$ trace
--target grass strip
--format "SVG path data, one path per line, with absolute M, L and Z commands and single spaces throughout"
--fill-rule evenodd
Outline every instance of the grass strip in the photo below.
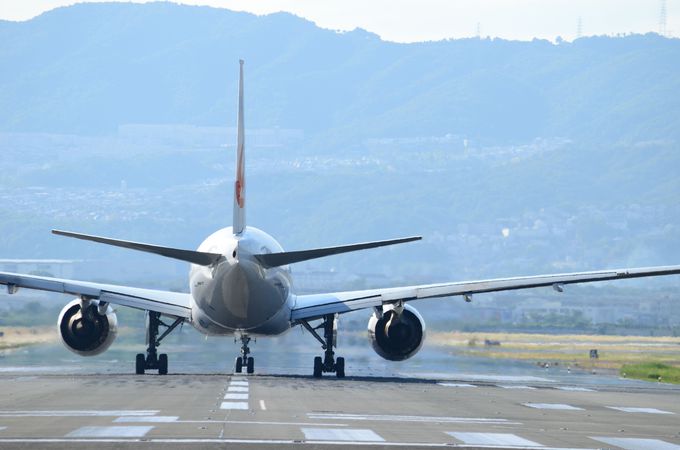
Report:
M 621 367 L 620 371 L 621 375 L 625 377 L 649 381 L 659 381 L 667 383 L 680 384 L 680 368 L 657 362 L 645 362 L 647 363 L 627 364 Z

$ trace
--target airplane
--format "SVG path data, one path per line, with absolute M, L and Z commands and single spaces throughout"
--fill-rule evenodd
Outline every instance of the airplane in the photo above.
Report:
M 30 275 L 0 272 L 0 284 L 6 285 L 8 294 L 14 294 L 21 288 L 57 292 L 77 296 L 61 310 L 57 323 L 62 342 L 70 351 L 83 356 L 97 355 L 108 349 L 117 335 L 117 317 L 111 305 L 124 306 L 146 311 L 146 353 L 136 354 L 135 374 L 144 374 L 146 370 L 156 370 L 159 375 L 168 374 L 168 356 L 156 351 L 162 340 L 181 324 L 187 322 L 204 335 L 233 336 L 241 341 L 240 355 L 235 359 L 235 373 L 254 373 L 254 359 L 250 354 L 249 344 L 252 337 L 277 336 L 297 326 L 305 328 L 321 345 L 323 356 L 314 357 L 313 376 L 319 378 L 324 373 L 333 373 L 340 378 L 345 377 L 345 359 L 335 356 L 337 320 L 340 314 L 369 309 L 368 334 L 375 353 L 388 360 L 399 361 L 413 357 L 422 347 L 426 333 L 425 321 L 411 303 L 419 299 L 461 296 L 469 303 L 473 294 L 543 287 L 551 287 L 560 293 L 569 284 L 680 274 L 680 265 L 541 275 L 303 295 L 295 295 L 290 265 L 315 258 L 421 240 L 420 236 L 286 252 L 273 237 L 261 230 L 246 224 L 246 199 L 243 60 L 239 61 L 236 169 L 234 188 L 232 226 L 220 229 L 206 238 L 195 251 L 58 230 L 51 230 L 55 234 L 159 255 L 190 263 L 189 294 Z

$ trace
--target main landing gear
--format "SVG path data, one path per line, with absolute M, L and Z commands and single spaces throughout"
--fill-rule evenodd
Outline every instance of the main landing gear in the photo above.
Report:
M 241 356 L 238 356 L 235 361 L 235 373 L 242 373 L 244 366 L 248 374 L 252 374 L 254 371 L 254 358 L 249 356 L 250 350 L 251 349 L 247 346 L 252 339 L 248 336 L 244 334 L 240 336 L 241 346 Z
M 337 335 L 337 315 L 333 314 L 328 314 L 323 317 L 323 322 L 314 328 L 306 321 L 300 322 L 322 345 L 324 352 L 324 358 L 318 356 L 314 358 L 314 364 L 313 377 L 320 378 L 324 372 L 329 373 L 335 373 L 338 378 L 345 378 L 345 359 L 342 357 L 334 358 L 334 353 L 333 348 L 336 347 Z M 316 331 L 323 328 L 323 339 Z
M 170 325 L 163 323 L 160 319 L 161 314 L 157 312 L 149 311 L 147 318 L 147 334 L 146 341 L 148 346 L 146 351 L 146 355 L 140 353 L 136 355 L 136 374 L 144 374 L 146 370 L 158 370 L 158 375 L 165 375 L 168 371 L 168 359 L 167 354 L 157 354 L 157 348 L 162 340 L 179 325 L 185 320 L 182 318 L 178 318 Z M 167 328 L 158 338 L 159 328 L 161 325 Z

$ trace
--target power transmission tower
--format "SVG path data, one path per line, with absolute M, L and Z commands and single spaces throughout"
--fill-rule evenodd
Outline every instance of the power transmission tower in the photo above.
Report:
M 663 36 L 667 36 L 667 11 L 666 0 L 661 0 L 660 8 L 659 25 L 659 35 Z

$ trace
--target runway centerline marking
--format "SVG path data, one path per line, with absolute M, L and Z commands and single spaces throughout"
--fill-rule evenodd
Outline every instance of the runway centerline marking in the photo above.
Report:
M 306 441 L 341 441 L 364 442 L 384 442 L 385 440 L 375 432 L 369 429 L 352 429 L 312 428 L 304 427 L 300 429 L 304 433 Z
M 659 414 L 672 415 L 676 413 L 663 410 L 660 410 L 656 408 L 634 407 L 626 407 L 606 406 L 607 408 L 624 412 L 633 413 Z
M 514 434 L 504 433 L 490 433 L 468 432 L 445 432 L 447 434 L 464 443 L 464 444 L 475 445 L 513 446 L 518 447 L 544 447 L 540 444 L 520 437 Z
M 227 393 L 224 397 L 225 400 L 248 400 L 249 395 L 247 394 L 249 393 Z
M 247 386 L 249 385 L 248 381 L 233 381 L 233 379 L 230 383 L 230 386 Z
M 439 382 L 438 385 L 446 387 L 450 387 L 469 388 L 474 388 L 478 386 L 472 384 L 466 383 L 457 383 Z
M 661 440 L 655 439 L 631 438 L 609 437 L 590 437 L 590 438 L 604 443 L 610 445 L 618 446 L 627 450 L 680 450 L 680 445 L 669 443 Z
M 421 422 L 456 423 L 481 424 L 510 425 L 521 425 L 521 422 L 513 422 L 506 419 L 496 418 L 475 418 L 453 417 L 427 416 L 386 415 L 355 414 L 343 413 L 307 413 L 308 418 L 319 420 L 327 419 L 334 420 L 374 421 L 414 422 Z
M 150 430 L 154 428 L 153 426 L 84 426 L 73 431 L 67 434 L 66 437 L 81 438 L 114 437 L 144 437 Z
M 264 400 L 260 400 L 259 402 L 261 410 L 267 410 L 266 405 Z
M 583 408 L 572 406 L 572 405 L 556 403 L 523 403 L 523 405 L 528 407 L 537 409 L 556 410 L 584 410 Z
M 500 384 L 496 386 L 504 389 L 519 389 L 534 390 L 537 388 L 529 386 L 525 385 L 504 385 Z

